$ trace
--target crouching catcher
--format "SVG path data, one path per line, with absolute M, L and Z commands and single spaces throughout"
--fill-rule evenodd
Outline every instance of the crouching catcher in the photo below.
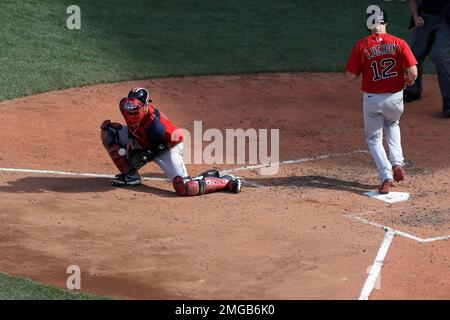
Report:
M 192 196 L 224 190 L 239 193 L 241 189 L 241 180 L 231 175 L 220 176 L 219 172 L 213 169 L 203 173 L 194 178 L 189 177 L 183 159 L 183 132 L 171 122 L 156 108 L 150 104 L 149 93 L 145 88 L 135 88 L 129 92 L 128 97 L 121 99 L 119 106 L 121 112 L 125 120 L 126 126 L 106 119 L 101 125 L 101 140 L 110 157 L 120 172 L 111 182 L 116 186 L 130 186 L 142 184 L 142 180 L 139 171 L 145 164 L 152 161 L 156 162 L 165 173 L 167 178 L 171 181 L 176 192 L 183 196 Z

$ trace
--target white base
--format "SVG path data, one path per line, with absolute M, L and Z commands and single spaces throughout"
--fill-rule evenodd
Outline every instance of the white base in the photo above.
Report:
M 363 193 L 366 195 L 372 198 L 389 203 L 396 203 L 408 201 L 410 197 L 410 193 L 400 192 L 390 192 L 387 194 L 380 194 L 375 191 L 371 191 L 373 192 L 369 192 Z

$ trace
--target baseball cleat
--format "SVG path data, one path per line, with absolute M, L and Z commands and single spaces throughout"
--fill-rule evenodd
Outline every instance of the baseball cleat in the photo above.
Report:
M 230 191 L 234 193 L 240 193 L 241 191 L 241 189 L 242 181 L 238 178 L 232 175 L 225 175 L 221 177 L 221 178 L 229 180 L 229 184 L 228 185 L 229 191 Z
M 444 103 L 443 108 L 443 115 L 446 117 L 450 117 L 450 104 L 446 105 Z
M 240 179 L 236 178 L 230 181 L 230 191 L 234 193 L 239 193 L 241 192 L 241 188 L 242 182 Z
M 388 194 L 390 192 L 390 188 L 392 185 L 393 180 L 391 179 L 387 179 L 383 181 L 378 190 L 379 194 Z
M 132 186 L 139 185 L 143 182 L 138 172 L 137 172 L 133 174 L 119 174 L 115 176 L 116 177 L 111 180 L 111 184 L 115 186 Z
M 393 169 L 394 180 L 397 182 L 402 181 L 404 180 L 405 176 L 405 172 L 403 167 L 401 166 L 394 166 Z

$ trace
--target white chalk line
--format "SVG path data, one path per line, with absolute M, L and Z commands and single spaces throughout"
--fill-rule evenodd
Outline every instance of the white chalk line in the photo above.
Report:
M 84 177 L 105 178 L 109 178 L 111 179 L 115 177 L 115 175 L 92 173 L 73 172 L 50 170 L 37 170 L 33 169 L 11 168 L 0 168 L 0 172 L 28 173 L 38 174 L 53 175 L 61 175 L 79 177 Z M 246 184 L 258 188 L 264 187 L 263 185 L 244 179 L 242 179 L 243 184 Z M 152 181 L 170 181 L 165 178 L 155 177 L 142 177 L 143 180 Z
M 348 155 L 358 153 L 367 153 L 367 150 L 357 150 L 351 152 L 335 154 L 324 155 L 313 157 L 282 161 L 273 163 L 266 165 L 244 166 L 220 171 L 221 174 L 228 174 L 240 171 L 271 167 L 271 166 L 291 164 L 320 160 L 325 159 L 332 157 L 336 157 Z M 34 169 L 14 168 L 0 168 L 0 172 L 30 173 L 37 174 L 56 175 L 75 176 L 84 177 L 107 178 L 113 178 L 116 176 L 107 174 L 91 173 L 75 172 L 52 170 L 38 170 Z M 248 179 L 242 179 L 243 184 L 249 185 L 258 188 L 263 188 L 264 185 L 255 182 Z M 143 180 L 158 181 L 170 181 L 165 178 L 153 177 L 142 177 Z
M 380 247 L 374 262 L 367 278 L 364 285 L 360 295 L 359 300 L 368 300 L 373 290 L 380 275 L 383 264 L 386 257 L 389 249 L 395 236 L 395 232 L 389 230 L 386 234 Z
M 450 235 L 447 236 L 437 237 L 425 239 L 424 238 L 422 242 L 425 243 L 439 241 L 443 241 L 450 240 Z
M 356 150 L 351 152 L 332 154 L 322 155 L 314 157 L 309 157 L 291 160 L 288 160 L 266 164 L 261 164 L 248 166 L 244 166 L 235 168 L 227 169 L 220 172 L 227 173 L 231 173 L 246 170 L 252 170 L 272 167 L 276 166 L 301 163 L 327 159 L 333 157 L 338 157 L 343 156 L 360 153 L 368 153 L 368 150 Z
M 19 168 L 0 168 L 0 172 L 6 172 L 25 173 L 42 174 L 51 175 L 55 175 L 78 176 L 89 177 L 102 178 L 113 178 L 116 176 L 114 175 L 103 174 L 93 173 L 71 172 L 66 171 L 46 170 L 25 169 Z M 142 177 L 143 180 L 148 180 L 165 181 L 168 179 L 156 177 Z
M 381 224 L 353 214 L 349 215 L 345 215 L 348 217 L 366 224 L 374 226 L 384 230 L 388 232 L 391 231 L 395 233 L 397 235 L 422 243 L 426 243 L 438 241 L 443 241 L 448 240 L 450 239 L 450 235 L 444 236 L 435 237 L 427 238 L 422 238 L 418 236 L 399 230 L 395 229 L 391 227 L 387 226 Z
M 367 278 L 365 282 L 359 298 L 359 300 L 368 300 L 373 290 L 380 275 L 383 264 L 386 257 L 389 249 L 395 236 L 401 236 L 409 239 L 414 240 L 420 243 L 427 243 L 437 241 L 444 241 L 450 239 L 450 235 L 446 236 L 427 238 L 422 238 L 384 225 L 367 219 L 354 214 L 346 215 L 346 217 L 359 221 L 365 224 L 377 227 L 387 232 L 380 247 L 374 262 Z M 372 212 L 370 211 L 365 213 Z

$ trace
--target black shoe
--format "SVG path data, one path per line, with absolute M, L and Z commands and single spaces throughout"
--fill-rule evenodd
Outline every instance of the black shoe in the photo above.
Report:
M 220 172 L 218 170 L 214 169 L 211 169 L 207 171 L 200 174 L 199 176 L 203 176 L 204 178 L 207 177 L 215 177 L 220 178 Z
M 445 117 L 450 117 L 450 104 L 444 104 L 443 107 L 443 113 Z
M 409 103 L 415 101 L 421 100 L 421 93 L 413 93 L 406 91 L 404 91 L 403 94 L 403 98 L 405 103 Z
M 241 187 L 242 183 L 240 179 L 236 178 L 234 178 L 234 179 L 230 181 L 230 191 L 234 193 L 240 193 L 241 191 Z
M 138 172 L 136 171 L 135 173 L 131 174 L 119 174 L 115 176 L 116 177 L 111 180 L 112 185 L 117 186 L 132 186 L 139 185 L 143 182 Z
M 234 193 L 240 193 L 241 191 L 242 182 L 241 179 L 234 177 L 236 176 L 230 175 L 225 175 L 220 178 L 226 179 L 230 181 L 228 185 L 230 191 Z

